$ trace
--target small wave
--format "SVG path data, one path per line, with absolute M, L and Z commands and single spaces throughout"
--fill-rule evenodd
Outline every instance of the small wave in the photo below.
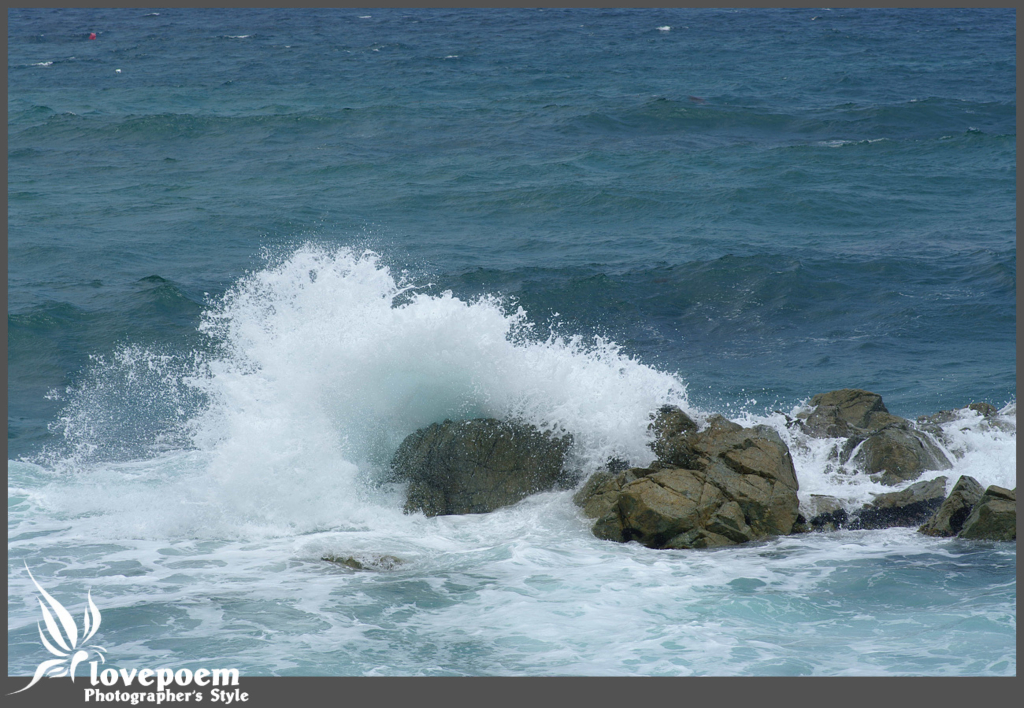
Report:
M 857 140 L 841 139 L 820 141 L 818 145 L 829 147 L 841 147 L 847 145 L 858 145 L 871 144 L 881 142 L 889 142 L 889 138 L 877 138 L 873 139 L 867 139 Z
M 667 32 L 671 30 L 671 27 L 666 25 L 667 26 L 660 26 L 656 28 L 658 31 Z
M 53 62 L 54 61 L 45 61 L 47 62 L 42 62 L 31 64 L 31 66 L 36 66 L 47 67 L 52 66 Z

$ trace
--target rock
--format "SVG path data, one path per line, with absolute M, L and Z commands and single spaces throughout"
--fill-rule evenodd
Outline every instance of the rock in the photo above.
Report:
M 952 410 L 944 410 L 930 416 L 921 416 L 917 419 L 918 429 L 927 433 L 944 442 L 948 442 L 948 438 L 942 426 L 951 422 L 959 420 L 964 422 L 961 431 L 975 424 L 970 421 L 974 416 L 965 414 L 970 410 L 982 419 L 977 425 L 980 431 L 995 431 L 1016 433 L 1016 424 L 1000 419 L 998 408 L 988 403 L 981 402 L 971 404 L 963 408 Z M 955 448 L 953 454 L 958 454 Z
M 811 399 L 812 411 L 800 423 L 803 430 L 811 437 L 824 438 L 847 438 L 836 450 L 836 457 L 842 465 L 851 460 L 859 465 L 867 474 L 880 474 L 881 483 L 891 486 L 918 478 L 923 471 L 949 469 L 952 465 L 944 453 L 926 433 L 916 429 L 909 421 L 889 413 L 879 395 L 858 389 L 844 389 L 816 395 Z M 931 426 L 932 432 L 941 432 L 936 424 Z
M 585 515 L 591 518 L 598 518 L 607 514 L 611 509 L 617 505 L 619 493 L 624 485 L 637 479 L 639 475 L 652 473 L 656 470 L 638 468 L 632 468 L 617 474 L 610 471 L 600 471 L 591 476 L 584 485 L 573 497 L 575 503 L 582 508 Z
M 849 519 L 848 513 L 839 499 L 825 495 L 811 495 L 808 507 L 809 523 L 811 528 L 818 531 L 833 531 L 844 527 Z
M 648 428 L 655 434 L 655 439 L 651 446 L 659 461 L 669 465 L 683 467 L 694 467 L 698 465 L 699 454 L 692 448 L 691 435 L 697 431 L 698 425 L 679 408 L 674 406 L 663 406 Z
M 898 526 L 916 526 L 929 519 L 942 504 L 945 498 L 946 477 L 939 477 L 934 479 L 917 483 L 901 491 L 877 495 L 872 502 L 852 514 L 848 529 L 877 529 Z
M 802 519 L 798 514 L 797 480 L 788 448 L 775 431 L 767 427 L 744 428 L 719 416 L 711 417 L 707 429 L 698 433 L 695 426 L 654 427 L 660 437 L 652 446 L 659 454 L 659 460 L 647 468 L 633 468 L 617 474 L 599 473 L 592 477 L 574 498 L 588 517 L 597 518 L 592 528 L 596 537 L 622 542 L 635 540 L 651 548 L 709 548 L 791 533 Z M 673 465 L 682 450 L 691 467 Z
M 965 522 L 959 534 L 960 538 L 979 540 L 992 540 L 1007 541 L 1016 539 L 1016 489 L 1010 490 L 994 485 L 987 488 Z
M 328 554 L 322 557 L 322 560 L 337 564 L 342 565 L 355 570 L 393 570 L 404 563 L 398 558 L 390 555 L 369 555 L 349 556 L 339 556 L 332 554 Z
M 843 389 L 814 395 L 810 402 L 814 409 L 804 423 L 804 429 L 811 437 L 848 437 L 858 431 L 873 431 L 899 419 L 889 414 L 880 395 L 857 389 Z
M 978 402 L 976 403 L 972 403 L 968 405 L 968 409 L 975 411 L 982 415 L 983 417 L 988 418 L 994 417 L 998 412 L 997 408 L 991 404 L 984 402 Z
M 969 476 L 961 476 L 946 499 L 932 517 L 919 528 L 919 532 L 932 536 L 946 537 L 954 536 L 960 532 L 966 520 L 983 495 L 984 489 L 975 479 Z
M 892 426 L 883 429 L 867 437 L 851 459 L 860 464 L 867 474 L 881 474 L 881 484 L 889 486 L 916 479 L 926 470 L 946 470 L 953 466 L 939 447 L 925 434 L 915 430 Z
M 399 447 L 392 460 L 393 480 L 409 482 L 405 511 L 409 513 L 421 510 L 428 516 L 456 514 L 484 513 L 513 504 L 534 493 L 569 487 L 575 480 L 562 469 L 572 441 L 570 436 L 558 437 L 527 424 L 491 419 L 477 419 L 468 421 L 436 423 L 407 437 Z

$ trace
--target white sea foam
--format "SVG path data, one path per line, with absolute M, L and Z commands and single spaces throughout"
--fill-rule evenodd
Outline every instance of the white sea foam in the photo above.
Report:
M 56 493 L 70 514 L 88 514 L 90 508 L 111 514 L 123 533 L 219 534 L 288 533 L 394 523 L 401 504 L 373 486 L 398 445 L 409 433 L 436 421 L 482 417 L 517 418 L 575 438 L 573 465 L 592 471 L 613 455 L 639 465 L 651 461 L 648 427 L 651 413 L 664 403 L 688 407 L 683 382 L 626 356 L 612 341 L 569 336 L 536 337 L 526 313 L 490 296 L 467 302 L 448 292 L 433 294 L 396 279 L 375 254 L 305 246 L 276 265 L 246 276 L 206 313 L 200 327 L 218 346 L 218 355 L 168 356 L 128 346 L 109 359 L 97 358 L 81 389 L 73 392 L 58 427 L 70 445 L 61 465 L 91 479 L 80 488 Z

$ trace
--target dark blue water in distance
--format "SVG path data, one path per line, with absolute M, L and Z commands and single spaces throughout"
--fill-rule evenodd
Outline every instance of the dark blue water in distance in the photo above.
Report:
M 1014 10 L 760 9 L 321 9 L 13 9 L 8 12 L 8 388 L 10 672 L 30 675 L 42 659 L 29 567 L 43 586 L 76 607 L 90 588 L 102 610 L 126 613 L 103 640 L 114 666 L 198 665 L 209 656 L 234 660 L 247 674 L 925 674 L 1015 674 L 1015 544 L 977 545 L 919 537 L 910 530 L 849 532 L 690 555 L 598 542 L 563 493 L 490 516 L 448 522 L 402 515 L 401 500 L 374 498 L 363 482 L 409 432 L 433 420 L 516 409 L 553 420 L 628 458 L 645 443 L 625 430 L 659 401 L 769 424 L 819 392 L 852 386 L 880 393 L 891 412 L 910 418 L 985 400 L 1016 430 L 1016 16 Z M 1015 434 L 966 432 L 956 474 L 1015 487 Z M 320 567 L 323 549 L 390 551 L 410 561 L 398 574 L 345 574 Z M 802 495 L 830 491 L 814 459 L 796 457 Z M 132 634 L 132 619 L 160 626 L 144 641 Z M 616 640 L 601 633 L 609 616 L 624 627 Z

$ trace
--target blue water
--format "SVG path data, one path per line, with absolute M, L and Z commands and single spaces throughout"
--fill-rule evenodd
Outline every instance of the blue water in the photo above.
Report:
M 404 435 L 443 418 L 511 414 L 574 431 L 582 464 L 595 466 L 610 453 L 644 464 L 647 414 L 663 403 L 775 426 L 817 392 L 855 386 L 881 393 L 890 411 L 909 418 L 984 400 L 1001 409 L 1002 431 L 966 422 L 951 433 L 955 470 L 989 484 L 1016 486 L 1016 18 L 1014 10 L 553 10 L 380 10 L 15 9 L 8 12 L 8 262 L 9 672 L 30 674 L 46 656 L 36 637 L 37 607 L 23 561 L 47 590 L 77 609 L 90 588 L 106 620 L 103 642 L 115 667 L 232 659 L 248 674 L 1015 674 L 1015 544 L 966 544 L 892 530 L 785 538 L 748 549 L 657 552 L 595 540 L 565 494 L 544 495 L 488 517 L 429 519 L 403 516 L 400 496 L 373 483 Z M 845 487 L 826 473 L 820 450 L 791 438 L 802 494 L 833 493 L 856 505 L 878 490 L 868 483 Z M 407 562 L 394 573 L 352 573 L 322 566 L 325 551 L 395 553 Z

